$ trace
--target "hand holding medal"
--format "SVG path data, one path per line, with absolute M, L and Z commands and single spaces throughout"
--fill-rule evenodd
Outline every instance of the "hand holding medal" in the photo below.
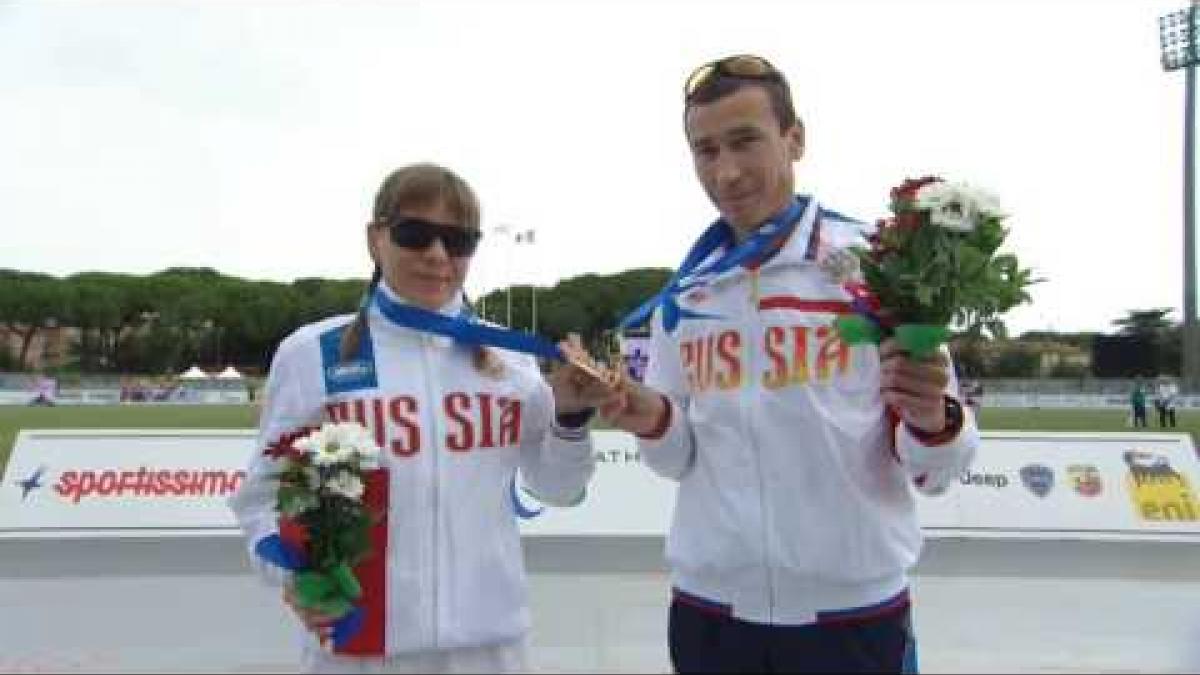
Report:
M 558 343 L 558 348 L 566 364 L 556 368 L 548 378 L 555 395 L 556 407 L 559 413 L 574 413 L 590 408 L 602 408 L 612 405 L 620 396 L 625 376 L 617 361 L 614 368 L 596 361 L 588 352 L 577 334 L 571 333 L 567 339 Z

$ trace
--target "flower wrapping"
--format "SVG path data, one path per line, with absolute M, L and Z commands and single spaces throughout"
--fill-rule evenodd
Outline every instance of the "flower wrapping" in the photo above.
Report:
M 878 229 L 868 240 L 868 247 L 832 251 L 820 261 L 824 271 L 850 294 L 855 313 L 837 318 L 835 324 L 841 338 L 849 344 L 876 343 L 893 335 L 903 348 L 917 358 L 928 358 L 950 339 L 952 325 L 974 334 L 986 329 L 997 338 L 1005 332 L 998 315 L 1030 299 L 1026 288 L 1035 282 L 1029 269 L 1022 269 L 1014 255 L 997 252 L 1009 232 L 1002 223 L 1006 217 L 991 194 L 971 186 L 930 176 L 906 181 L 891 191 L 891 217 L 878 221 Z
M 337 618 L 330 638 L 333 653 L 359 655 L 383 655 L 384 601 L 387 537 L 388 477 L 386 469 L 379 467 L 379 449 L 367 430 L 356 423 L 330 423 L 318 428 L 308 427 L 284 435 L 268 447 L 265 454 L 281 462 L 281 468 L 274 476 L 278 482 L 276 505 L 279 515 L 279 533 L 256 543 L 256 553 L 269 562 L 292 572 L 297 602 L 303 607 Z

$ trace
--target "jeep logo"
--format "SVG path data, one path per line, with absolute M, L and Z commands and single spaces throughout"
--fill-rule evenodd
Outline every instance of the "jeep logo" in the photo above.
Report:
M 979 487 L 1004 488 L 1009 484 L 1009 480 L 1007 476 L 1003 474 L 979 473 L 969 471 L 960 476 L 961 484 Z

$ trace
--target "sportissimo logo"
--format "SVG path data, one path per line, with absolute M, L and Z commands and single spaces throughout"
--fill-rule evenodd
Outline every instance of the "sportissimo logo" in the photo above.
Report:
M 22 490 L 22 502 L 26 501 L 32 492 L 44 486 L 42 479 L 47 467 L 43 465 L 37 468 L 30 476 L 20 481 L 16 481 L 16 485 Z
M 62 472 L 54 486 L 54 491 L 62 498 L 76 504 L 86 498 L 114 498 L 137 497 L 142 498 L 219 497 L 229 495 L 236 491 L 245 476 L 245 471 L 181 469 L 160 469 L 141 467 L 137 470 L 70 470 Z

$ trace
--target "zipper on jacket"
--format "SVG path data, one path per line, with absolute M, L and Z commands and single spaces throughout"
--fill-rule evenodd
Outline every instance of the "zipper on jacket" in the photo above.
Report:
M 767 618 L 770 623 L 774 622 L 775 593 L 774 588 L 774 572 L 771 560 L 771 549 L 768 525 L 768 506 L 761 451 L 762 446 L 755 431 L 756 426 L 750 418 L 757 405 L 747 405 L 746 396 L 739 396 L 741 412 L 746 424 L 747 434 L 754 459 L 759 491 L 761 537 L 763 564 L 766 574 L 767 608 Z M 749 314 L 752 318 L 751 325 L 754 331 L 753 336 L 747 336 L 747 353 L 749 364 L 748 373 L 759 373 L 756 345 L 765 339 L 765 329 L 758 306 L 760 292 L 758 270 L 751 270 L 751 290 Z M 763 392 L 757 379 L 748 378 L 748 387 L 756 399 Z
M 400 577 L 401 561 L 393 553 L 401 540 L 399 534 L 400 520 L 392 511 L 396 503 L 394 495 L 399 494 L 398 486 L 400 471 L 395 462 L 395 456 L 390 449 L 390 441 L 385 440 L 380 459 L 380 466 L 386 469 L 387 473 L 388 504 L 386 541 L 385 580 L 383 648 L 386 655 L 395 644 L 394 629 L 397 603 L 397 585 L 394 581 Z M 392 349 L 391 345 L 384 346 L 384 340 L 390 343 L 395 337 L 369 324 L 376 354 L 382 354 Z M 381 361 L 376 361 L 377 390 L 382 396 L 389 384 L 380 365 Z M 374 321 L 374 317 L 369 317 L 368 321 Z
M 430 449 L 432 465 L 432 511 L 431 548 L 433 565 L 430 571 L 432 600 L 431 605 L 431 620 L 432 645 L 435 650 L 439 647 L 439 625 L 438 621 L 439 599 L 439 488 L 440 484 L 439 463 L 440 448 L 438 443 L 441 436 L 437 423 L 435 391 L 433 384 L 433 370 L 431 363 L 432 336 L 422 334 L 418 336 L 421 350 L 422 364 L 425 376 L 426 401 L 429 408 Z

